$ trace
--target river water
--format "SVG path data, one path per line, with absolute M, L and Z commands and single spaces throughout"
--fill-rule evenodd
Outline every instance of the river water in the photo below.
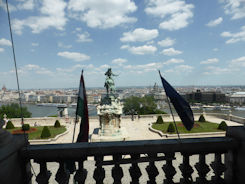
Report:
M 30 111 L 32 113 L 32 117 L 45 117 L 49 116 L 56 115 L 58 114 L 57 109 L 57 107 L 49 106 L 38 106 L 34 104 L 23 104 L 23 106 L 26 106 L 29 112 Z M 231 114 L 236 116 L 243 117 L 245 118 L 245 110 L 239 110 L 231 109 Z M 228 114 L 229 112 L 229 110 L 210 110 L 206 109 L 205 112 L 208 113 L 221 113 Z M 97 115 L 96 106 L 89 106 L 89 116 L 95 116 Z M 69 116 L 70 116 L 74 117 L 75 115 L 76 108 L 72 108 L 70 107 L 69 106 L 68 111 Z M 200 113 L 203 111 L 201 110 L 193 110 L 194 113 Z M 164 111 L 168 113 L 170 112 L 169 109 L 163 109 Z M 1 107 L 1 103 L 0 105 Z

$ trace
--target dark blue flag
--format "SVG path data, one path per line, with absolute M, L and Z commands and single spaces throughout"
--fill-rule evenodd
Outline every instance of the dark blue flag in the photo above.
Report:
M 189 105 L 182 96 L 180 96 L 174 88 L 162 77 L 160 71 L 159 72 L 162 82 L 162 84 L 165 90 L 165 92 L 167 96 L 170 100 L 179 116 L 182 121 L 182 122 L 187 130 L 191 130 L 192 129 L 194 124 L 194 120 L 193 113 Z

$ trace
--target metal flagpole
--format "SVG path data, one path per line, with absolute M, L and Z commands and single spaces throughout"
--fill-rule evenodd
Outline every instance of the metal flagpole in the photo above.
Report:
M 179 141 L 181 142 L 181 141 L 178 130 L 175 120 L 172 110 L 168 97 L 167 95 L 167 100 L 170 110 L 174 123 L 177 133 Z

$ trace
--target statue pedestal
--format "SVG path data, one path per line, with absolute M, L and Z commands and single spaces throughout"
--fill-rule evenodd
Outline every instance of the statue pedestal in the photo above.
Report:
M 98 106 L 97 107 L 97 113 L 99 117 L 100 124 L 100 128 L 98 132 L 97 133 L 93 133 L 91 139 L 92 142 L 109 141 L 121 141 L 126 140 L 127 136 L 128 138 L 127 132 L 125 128 L 121 127 L 121 122 L 122 106 L 119 99 L 112 95 L 106 95 L 102 100 L 102 104 Z

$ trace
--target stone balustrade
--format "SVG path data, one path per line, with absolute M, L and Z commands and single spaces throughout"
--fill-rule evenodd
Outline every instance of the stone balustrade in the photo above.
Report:
M 230 160 L 229 165 L 226 165 L 224 161 L 224 154 L 233 153 L 238 147 L 238 142 L 234 139 L 230 137 L 214 137 L 212 138 L 197 138 L 183 139 L 180 141 L 176 139 L 162 140 L 133 141 L 117 142 L 80 143 L 68 144 L 38 145 L 29 145 L 21 154 L 24 159 L 34 159 L 34 162 L 39 163 L 40 171 L 36 178 L 37 183 L 41 184 L 48 183 L 51 174 L 55 174 L 55 180 L 59 183 L 69 183 L 70 174 L 66 167 L 67 161 L 73 161 L 77 163 L 78 167 L 75 173 L 74 180 L 79 183 L 90 183 L 89 181 L 94 180 L 98 183 L 103 183 L 105 176 L 105 167 L 112 166 L 111 175 L 115 183 L 121 183 L 124 173 L 122 168 L 124 164 L 130 164 L 129 173 L 131 177 L 131 183 L 135 184 L 139 183 L 142 172 L 142 168 L 139 167 L 140 163 L 147 163 L 145 170 L 148 176 L 148 180 L 147 183 L 156 183 L 156 178 L 161 172 L 161 183 L 174 183 L 173 179 L 178 168 L 181 172 L 180 183 L 193 183 L 193 182 L 202 184 L 207 183 L 225 183 L 224 172 L 226 169 L 231 170 L 232 160 Z M 92 173 L 93 178 L 88 178 L 88 171 L 84 166 L 84 162 L 89 158 L 95 161 L 95 168 Z M 54 162 L 60 163 L 57 173 L 51 173 L 47 167 L 47 163 Z M 208 154 L 214 154 L 214 159 L 211 164 L 205 161 Z M 176 155 L 181 156 L 182 158 L 182 163 L 176 166 L 172 163 L 176 161 Z M 193 155 L 198 155 L 198 160 L 195 165 L 191 165 L 190 160 Z M 210 171 L 214 174 L 208 181 L 207 176 Z M 156 162 L 161 162 L 161 169 L 156 167 Z M 197 177 L 193 177 L 194 169 L 197 173 Z M 232 173 L 230 173 L 229 179 L 233 177 Z

